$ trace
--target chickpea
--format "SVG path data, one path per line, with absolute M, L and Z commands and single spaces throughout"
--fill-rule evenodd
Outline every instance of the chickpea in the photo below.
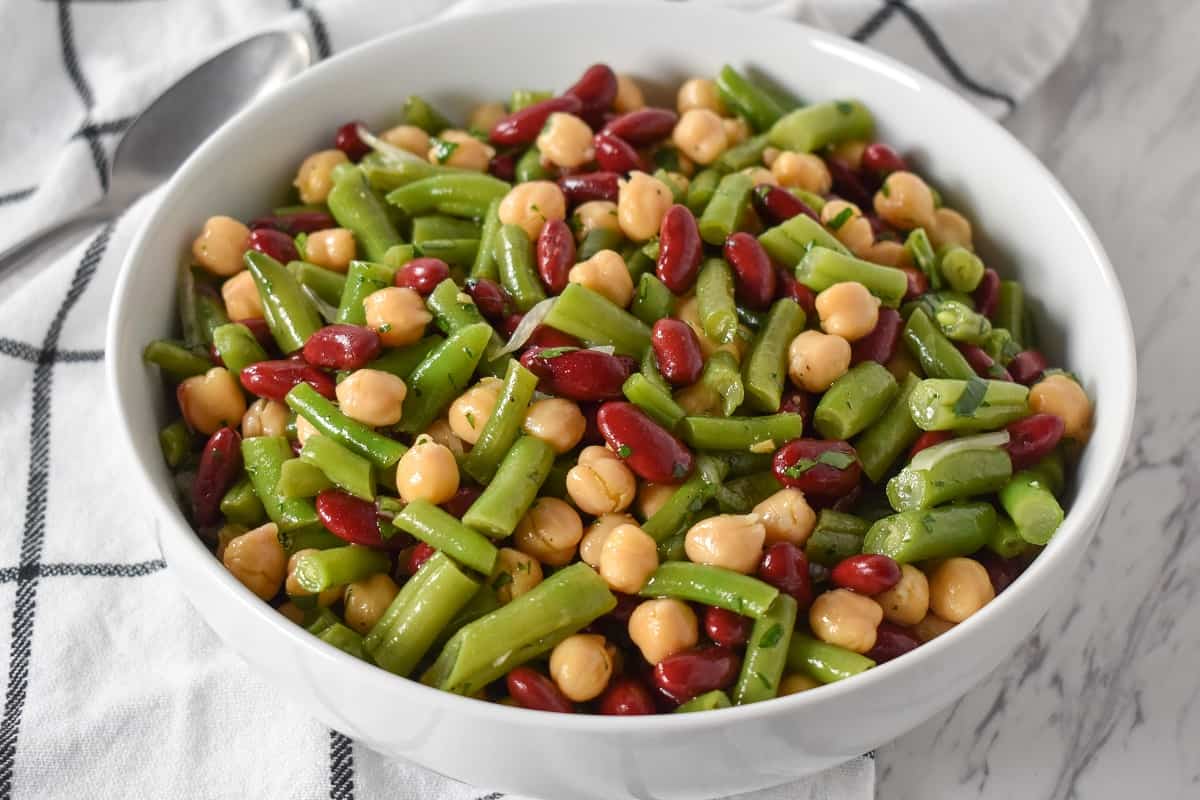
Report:
M 711 110 L 698 108 L 686 111 L 682 114 L 673 131 L 673 141 L 676 147 L 696 163 L 706 165 L 713 163 L 730 145 L 729 134 L 721 117 Z
M 981 609 L 995 597 L 994 589 L 986 569 L 978 561 L 963 557 L 953 557 L 945 560 L 933 570 L 929 578 L 929 597 L 931 610 L 941 619 L 954 623 L 962 622 Z
M 278 592 L 284 580 L 287 558 L 278 536 L 278 529 L 275 523 L 267 523 L 229 541 L 222 556 L 223 565 L 247 588 L 263 600 L 269 600 Z
M 561 398 L 548 398 L 533 402 L 526 412 L 522 426 L 525 432 L 547 443 L 560 455 L 574 448 L 582 438 L 586 430 L 587 423 L 583 414 L 574 402 Z
M 196 263 L 209 272 L 216 275 L 226 277 L 232 276 L 244 270 L 243 257 L 250 231 L 247 227 L 237 220 L 227 216 L 214 216 L 207 220 L 201 232 L 192 244 L 192 254 Z
M 948 622 L 938 617 L 934 614 L 930 613 L 917 623 L 910 628 L 915 635 L 923 644 L 950 630 L 954 627 L 954 623 Z
M 501 202 L 499 209 L 499 219 L 504 224 L 515 224 L 522 227 L 532 241 L 536 241 L 545 223 L 550 220 L 563 220 L 566 216 L 566 200 L 560 188 L 554 182 L 542 180 L 520 183 L 508 192 Z
M 237 427 L 247 410 L 244 393 L 237 380 L 223 367 L 214 367 L 204 374 L 191 377 L 180 383 L 177 389 L 177 397 L 184 419 L 191 428 L 206 435 L 211 435 L 224 426 Z
M 595 515 L 623 511 L 629 507 L 636 493 L 636 480 L 631 470 L 610 451 L 601 446 L 589 446 L 582 451 L 576 465 L 567 473 L 566 484 L 567 492 L 577 507 L 587 513 Z
M 743 170 L 741 172 L 751 178 L 752 182 L 755 187 L 763 185 L 778 186 L 778 180 L 772 171 L 764 167 L 751 167 Z
M 290 411 L 284 403 L 266 398 L 259 398 L 252 403 L 243 416 L 241 422 L 241 434 L 243 438 L 249 438 L 261 436 L 285 436 L 290 416 Z
M 805 674 L 799 673 L 791 673 L 786 675 L 781 679 L 779 687 L 778 696 L 784 696 L 794 694 L 816 688 L 822 685 L 822 684 Z
M 758 516 L 765 530 L 765 543 L 789 542 L 799 547 L 803 547 L 814 530 L 816 523 L 816 514 L 808 503 L 802 491 L 794 488 L 784 488 L 767 497 L 752 509 L 752 513 Z
M 430 136 L 426 131 L 414 125 L 402 124 L 389 129 L 380 134 L 380 138 L 387 143 L 425 159 L 430 146 Z
M 305 246 L 305 260 L 339 273 L 345 273 L 348 269 L 350 262 L 356 258 L 356 241 L 353 233 L 347 228 L 333 228 L 313 232 L 308 236 Z
M 801 332 L 789 345 L 788 362 L 789 375 L 795 384 L 806 391 L 817 393 L 826 391 L 832 383 L 848 371 L 851 357 L 851 348 L 847 341 L 839 336 L 809 330 Z
M 521 520 L 513 534 L 514 547 L 548 565 L 559 567 L 564 566 L 572 560 L 583 534 L 583 525 L 578 513 L 567 503 L 557 498 L 546 497 L 538 499 Z
M 402 379 L 390 373 L 372 369 L 359 369 L 349 375 L 336 386 L 336 395 L 341 411 L 351 418 L 372 426 L 385 426 L 397 424 L 401 419 L 403 402 L 407 393 L 407 387 Z
M 711 111 L 723 117 L 727 112 L 715 82 L 710 79 L 697 77 L 685 81 L 679 88 L 676 99 L 677 111 L 682 114 L 693 109 L 702 109 Z
M 465 453 L 464 443 L 453 432 L 446 417 L 435 420 L 423 433 L 436 442 L 448 448 L 458 458 Z
M 690 560 L 697 563 L 720 567 L 748 575 L 756 569 L 761 559 L 765 535 L 765 527 L 757 515 L 752 513 L 745 515 L 724 514 L 708 518 L 697 523 L 690 528 L 685 537 L 685 552 Z
M 698 625 L 696 615 L 685 602 L 673 598 L 647 600 L 635 608 L 629 620 L 628 627 L 630 637 L 648 663 L 656 664 L 669 656 L 695 646 L 698 640 Z
M 763 165 L 769 169 L 772 168 L 774 163 L 784 151 L 772 146 L 769 146 L 764 149 L 762 156 Z
M 621 308 L 627 307 L 633 299 L 634 288 L 631 276 L 623 258 L 616 251 L 604 249 L 599 251 L 589 259 L 578 263 L 569 270 L 568 277 L 569 282 L 581 284 L 605 297 Z
M 907 171 L 897 171 L 889 175 L 873 199 L 876 212 L 884 221 L 901 230 L 909 230 L 919 227 L 932 229 L 934 220 L 934 203 L 933 194 L 929 187 L 919 176 Z
M 543 580 L 543 573 L 540 563 L 534 558 L 515 549 L 505 547 L 499 549 L 495 565 L 488 581 L 495 591 L 498 601 L 503 605 L 533 589 Z
M 1044 378 L 1033 386 L 1029 394 L 1030 409 L 1035 413 L 1048 413 L 1059 417 L 1064 423 L 1064 436 L 1080 442 L 1086 442 L 1090 435 L 1093 411 L 1091 402 L 1086 393 L 1076 381 L 1063 374 L 1053 374 Z
M 744 118 L 740 117 L 722 119 L 722 126 L 725 132 L 728 147 L 733 147 L 743 143 L 750 138 L 752 132 L 748 123 Z
M 658 484 L 650 482 L 645 482 L 639 491 L 637 501 L 638 511 L 643 520 L 648 519 L 664 506 L 679 487 L 673 484 Z
M 344 601 L 344 611 L 345 623 L 351 628 L 361 634 L 367 634 L 383 615 L 399 592 L 399 587 L 387 574 L 379 573 L 359 581 L 348 584 L 345 588 Z
M 574 634 L 556 645 L 551 653 L 549 665 L 550 677 L 567 698 L 576 702 L 584 702 L 594 699 L 604 691 L 613 673 L 613 661 L 603 636 L 595 634 Z
M 831 148 L 830 155 L 841 161 L 852 170 L 857 170 L 861 168 L 862 156 L 869 142 L 861 140 L 848 140 L 840 143 Z
M 832 189 L 832 177 L 826 164 L 820 157 L 807 153 L 785 151 L 779 153 L 769 167 L 778 180 L 779 185 L 790 188 L 796 188 L 822 195 L 826 194 Z
M 860 256 L 869 251 L 875 241 L 875 235 L 870 223 L 861 213 L 860 209 L 853 204 L 839 200 L 831 200 L 823 208 L 821 214 L 822 221 L 851 252 Z
M 609 230 L 620 233 L 621 229 L 618 217 L 618 205 L 610 201 L 595 200 L 586 202 L 577 207 L 573 214 L 573 227 L 578 241 L 582 241 L 592 230 L 599 229 Z
M 488 132 L 501 120 L 508 116 L 508 111 L 502 103 L 496 102 L 489 102 L 478 105 L 472 110 L 468 119 L 468 128 L 479 131 Z
M 450 429 L 460 440 L 468 444 L 475 444 L 498 404 L 504 383 L 499 378 L 485 377 L 453 401 L 447 413 L 447 417 Z
M 446 447 L 425 436 L 419 436 L 413 446 L 401 458 L 397 466 L 396 484 L 402 498 L 406 503 L 422 499 L 434 504 L 441 504 L 452 498 L 458 490 L 460 478 L 457 463 L 452 452 Z
M 443 131 L 436 137 L 430 139 L 430 145 L 427 156 L 430 163 L 486 173 L 491 159 L 495 156 L 495 149 L 465 131 L 452 129 Z
M 866 653 L 875 645 L 877 628 L 883 619 L 883 611 L 873 599 L 848 590 L 839 588 L 819 595 L 813 602 L 809 612 L 810 627 L 816 637 L 825 642 L 859 653 Z
M 218 560 L 223 560 L 224 553 L 230 541 L 247 532 L 247 528 L 241 525 L 234 523 L 226 523 L 217 531 L 215 553 Z
M 637 520 L 627 513 L 606 513 L 598 516 L 586 530 L 580 543 L 579 548 L 581 560 L 599 571 L 603 546 L 610 533 L 619 526 L 628 524 L 634 526 L 638 525 Z
M 613 109 L 619 113 L 624 113 L 645 107 L 645 102 L 642 90 L 631 76 L 624 74 L 617 74 L 617 92 L 613 104 Z
M 973 249 L 972 227 L 969 221 L 961 214 L 953 209 L 943 207 L 935 210 L 932 228 L 928 231 L 930 240 L 934 248 L 939 248 L 959 245 L 969 249 Z
M 301 202 L 308 204 L 324 203 L 333 186 L 333 179 L 332 175 L 334 168 L 343 163 L 349 163 L 349 159 L 341 149 L 330 149 L 313 153 L 304 160 L 298 170 L 294 183 L 298 191 Z
M 889 240 L 878 240 L 858 255 L 863 258 L 874 263 L 897 268 L 914 266 L 911 256 L 902 243 Z
M 301 625 L 305 616 L 305 612 L 301 609 L 292 601 L 287 601 L 279 606 L 276 610 L 283 616 L 295 624 Z
M 895 586 L 874 596 L 877 603 L 882 607 L 885 619 L 895 624 L 908 626 L 914 625 L 924 618 L 928 612 L 930 595 L 929 583 L 925 575 L 920 569 L 904 563 L 901 567 L 901 578 Z
M 599 572 L 601 576 L 612 589 L 629 594 L 638 592 L 658 567 L 657 543 L 637 525 L 621 524 L 609 532 L 601 548 Z
M 574 115 L 562 112 L 553 112 L 548 118 L 536 141 L 537 147 L 543 158 L 551 164 L 561 167 L 572 168 L 580 166 L 593 160 L 595 153 L 592 143 L 593 132 L 586 122 Z
M 621 231 L 631 240 L 637 242 L 647 241 L 658 233 L 664 216 L 673 203 L 673 196 L 669 188 L 660 180 L 640 171 L 633 171 L 628 180 L 620 182 L 618 205 L 618 220 Z
M 296 577 L 296 567 L 302 557 L 319 552 L 316 548 L 306 548 L 295 552 L 288 559 L 286 567 L 286 576 L 284 588 L 288 596 L 293 598 L 300 597 L 311 597 L 312 593 L 305 589 L 300 584 Z M 337 586 L 319 593 L 316 602 L 319 607 L 327 607 L 337 602 L 342 596 L 343 587 Z
M 320 435 L 319 431 L 306 418 L 301 415 L 297 415 L 296 420 L 296 436 L 297 440 L 302 446 L 307 442 L 310 437 Z
M 389 347 L 398 347 L 414 343 L 422 337 L 428 324 L 433 319 L 420 294 L 408 287 L 386 287 L 370 294 L 363 301 L 367 325 L 378 333 L 383 344 Z
M 232 320 L 255 319 L 264 319 L 264 310 L 260 294 L 250 272 L 244 270 L 225 280 L 221 287 L 221 293 L 228 315 Z
M 828 333 L 851 342 L 861 339 L 873 331 L 878 321 L 880 301 L 860 282 L 841 282 L 833 285 L 819 293 L 815 301 L 822 328 Z

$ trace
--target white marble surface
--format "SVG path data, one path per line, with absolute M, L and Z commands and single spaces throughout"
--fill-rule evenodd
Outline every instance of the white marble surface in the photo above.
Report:
M 1200 324 L 1200 236 L 1200 42 L 1200 4 L 1186 0 L 1093 0 L 1092 12 L 1066 62 L 1007 123 L 1061 179 L 1097 229 L 1124 286 L 1138 342 L 1139 376 L 1138 411 L 1131 447 L 1108 512 L 1077 576 L 1073 593 L 1051 612 L 1010 660 L 950 710 L 878 752 L 879 798 L 1085 798 L 1093 800 L 1200 798 L 1200 548 L 1200 408 Z

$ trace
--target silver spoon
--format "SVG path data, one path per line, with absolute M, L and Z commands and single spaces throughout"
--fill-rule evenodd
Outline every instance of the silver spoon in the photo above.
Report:
M 154 100 L 133 122 L 114 151 L 107 192 L 95 202 L 30 233 L 0 253 L 0 273 L 30 254 L 53 236 L 76 225 L 113 219 L 139 198 L 169 178 L 179 165 L 218 127 L 249 102 L 304 70 L 313 60 L 308 40 L 298 32 L 272 31 L 244 40 L 199 65 Z

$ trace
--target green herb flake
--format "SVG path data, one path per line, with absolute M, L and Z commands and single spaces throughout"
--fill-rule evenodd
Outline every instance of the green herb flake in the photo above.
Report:
M 988 387 L 988 381 L 973 375 L 968 381 L 962 394 L 956 402 L 953 409 L 955 415 L 961 417 L 973 417 L 978 409 L 983 403 Z
M 472 429 L 475 429 L 476 426 L 474 414 L 468 410 L 464 415 Z
M 794 464 L 784 470 L 785 475 L 792 478 L 799 478 L 817 465 L 817 461 L 813 459 L 798 459 Z
M 382 334 L 386 334 L 392 330 L 392 325 L 389 323 L 384 323 L 379 327 L 378 332 Z
M 492 581 L 492 587 L 494 590 L 498 590 L 504 586 L 512 583 L 513 581 L 512 575 L 508 572 L 502 572 Z
M 783 630 L 780 624 L 776 623 L 763 634 L 759 641 L 757 646 L 761 649 L 771 648 L 779 643 L 783 635 Z
M 835 104 L 837 111 L 842 114 L 847 115 L 853 113 L 854 107 L 852 103 L 847 101 L 837 101 Z
M 840 470 L 844 470 L 855 463 L 855 457 L 837 450 L 828 450 L 818 455 L 817 462 L 834 468 Z
M 629 458 L 632 454 L 632 449 L 627 445 L 623 444 L 618 447 L 617 452 L 618 456 L 623 459 Z
M 435 162 L 440 165 L 446 163 L 452 156 L 459 145 L 456 143 L 437 138 L 431 139 L 431 146 Z
M 560 347 L 546 348 L 539 350 L 537 354 L 539 358 L 547 360 L 555 358 L 577 350 L 575 347 L 564 346 Z
M 681 463 L 677 462 L 673 464 L 672 471 L 673 476 L 677 479 L 681 479 L 687 476 L 687 468 Z
M 890 197 L 890 189 L 886 180 L 885 180 L 881 186 L 879 192 L 885 197 Z
M 838 230 L 853 217 L 853 209 L 847 206 L 826 224 L 833 232 Z

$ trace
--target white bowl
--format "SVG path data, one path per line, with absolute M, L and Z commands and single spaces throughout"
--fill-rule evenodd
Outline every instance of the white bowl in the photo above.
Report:
M 869 751 L 930 718 L 975 685 L 1025 638 L 1053 601 L 1071 588 L 1071 575 L 1111 492 L 1132 422 L 1136 374 L 1132 333 L 1118 283 L 1095 235 L 1063 188 L 1023 146 L 957 96 L 911 69 L 849 41 L 777 19 L 689 5 L 596 5 L 529 8 L 457 19 L 386 36 L 321 64 L 226 124 L 183 165 L 131 248 L 118 285 L 107 340 L 109 379 L 139 483 L 160 520 L 160 546 L 180 587 L 221 638 L 317 718 L 381 753 L 400 756 L 480 787 L 550 798 L 689 798 L 725 795 L 781 783 Z M 480 702 L 427 688 L 351 658 L 293 625 L 243 588 L 202 545 L 177 507 L 155 435 L 169 417 L 158 374 L 139 360 L 144 343 L 175 328 L 174 268 L 205 218 L 218 212 L 249 219 L 281 200 L 302 157 L 328 145 L 336 125 L 360 117 L 377 127 L 393 121 L 406 94 L 420 93 L 461 119 L 476 100 L 503 98 L 514 87 L 563 88 L 598 59 L 664 88 L 692 75 L 713 75 L 724 62 L 760 69 L 808 99 L 860 97 L 876 115 L 882 139 L 915 156 L 918 164 L 973 220 L 987 261 L 1006 275 L 1018 275 L 1037 304 L 1049 355 L 1079 374 L 1096 404 L 1095 431 L 1078 471 L 1065 523 L 1025 575 L 977 615 L 921 649 L 848 681 L 760 704 L 701 714 L 631 718 L 555 715 Z

